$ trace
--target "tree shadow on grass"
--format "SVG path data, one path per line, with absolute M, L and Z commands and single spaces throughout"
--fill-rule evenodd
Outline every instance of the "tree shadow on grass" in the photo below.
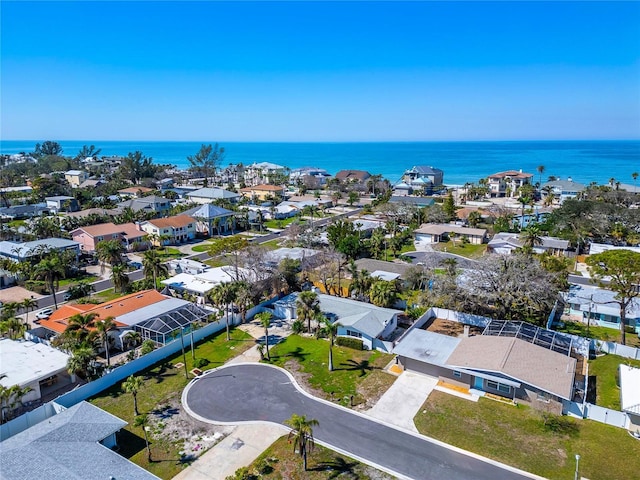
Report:
M 314 467 L 309 469 L 311 471 L 324 471 L 331 472 L 327 478 L 332 479 L 344 476 L 347 478 L 351 477 L 354 478 L 358 478 L 358 476 L 354 469 L 358 464 L 357 462 L 348 462 L 343 457 L 335 456 L 333 460 L 334 461 L 320 462 Z
M 346 362 L 341 363 L 342 368 L 335 368 L 333 370 L 360 371 L 360 377 L 366 376 L 367 372 L 373 371 L 376 367 L 370 364 L 369 360 L 364 360 L 358 361 L 351 359 Z
M 151 380 L 155 380 L 155 383 L 162 383 L 166 377 L 167 378 L 172 377 L 176 375 L 176 373 L 172 366 L 168 363 L 163 363 L 158 369 L 147 373 L 144 376 L 145 381 Z
M 296 347 L 294 350 L 283 355 L 271 355 L 271 360 L 279 359 L 285 357 L 291 358 L 297 360 L 301 362 L 310 354 L 306 352 L 300 347 Z

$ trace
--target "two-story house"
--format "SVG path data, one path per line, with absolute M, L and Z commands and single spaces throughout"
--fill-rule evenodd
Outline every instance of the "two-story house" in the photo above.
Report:
M 435 190 L 438 190 L 443 184 L 444 173 L 443 170 L 429 166 L 414 166 L 410 169 L 405 171 L 402 178 L 402 182 L 408 185 L 415 190 L 419 189 L 426 193 L 431 193 Z
M 152 213 L 162 216 L 168 213 L 171 207 L 171 203 L 169 199 L 158 196 L 153 195 L 145 197 L 129 199 L 117 205 L 121 208 L 130 208 L 136 212 L 140 211 Z
M 105 223 L 90 226 L 80 227 L 70 232 L 73 240 L 79 243 L 80 247 L 83 252 L 91 253 L 95 252 L 97 244 L 102 241 L 117 240 L 121 242 L 125 247 L 129 251 L 135 250 L 136 245 L 146 245 L 145 237 L 147 234 L 137 224 L 129 223 L 118 225 L 111 223 Z
M 64 175 L 66 180 L 72 188 L 78 188 L 84 181 L 88 179 L 89 175 L 87 171 L 81 170 L 70 170 L 66 171 Z
M 150 220 L 140 224 L 140 228 L 149 235 L 151 243 L 155 245 L 167 245 L 184 243 L 195 238 L 196 232 L 196 220 L 190 216 L 182 214 L 175 216 Z
M 280 199 L 284 199 L 285 191 L 285 187 L 273 185 L 264 184 L 243 188 L 239 190 L 242 196 L 251 200 L 264 201 L 270 197 L 279 197 Z

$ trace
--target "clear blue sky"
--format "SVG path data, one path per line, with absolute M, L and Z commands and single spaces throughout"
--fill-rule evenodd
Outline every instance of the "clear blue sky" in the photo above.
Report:
M 460 140 L 527 139 L 640 139 L 640 2 L 531 2 L 448 2 L 432 3 L 336 2 L 234 3 L 212 2 L 9 2 L 1 1 L 1 134 L 3 139 L 291 141 Z

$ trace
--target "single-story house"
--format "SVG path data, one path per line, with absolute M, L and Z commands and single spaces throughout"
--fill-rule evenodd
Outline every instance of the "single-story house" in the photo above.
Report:
M 419 207 L 428 207 L 433 206 L 435 202 L 433 198 L 429 197 L 419 196 L 405 196 L 405 194 L 401 192 L 397 195 L 392 195 L 389 200 L 390 203 L 403 204 Z
M 495 235 L 487 245 L 487 251 L 499 254 L 510 254 L 515 250 L 522 248 L 524 244 L 520 239 L 520 234 L 504 232 Z M 555 237 L 541 236 L 540 239 L 542 243 L 533 247 L 533 252 L 538 254 L 547 253 L 557 256 L 568 255 L 569 241 L 561 239 Z
M 635 247 L 631 246 L 616 246 L 612 245 L 595 243 L 591 243 L 589 246 L 589 254 L 592 255 L 603 252 L 611 250 L 616 250 L 623 249 L 630 250 L 637 253 L 640 253 L 640 246 Z
M 213 188 L 209 187 L 207 188 L 203 188 L 187 193 L 186 196 L 190 201 L 200 204 L 206 204 L 211 203 L 217 200 L 225 200 L 231 203 L 236 203 L 242 195 L 220 188 Z
M 286 258 L 293 260 L 300 260 L 302 267 L 312 267 L 317 266 L 317 256 L 322 252 L 312 249 L 299 247 L 289 248 L 282 247 L 268 252 L 265 255 L 265 261 L 267 265 L 275 268 Z
M 235 213 L 230 210 L 210 204 L 205 204 L 188 210 L 182 213 L 196 219 L 196 232 L 205 234 L 209 236 L 231 232 L 235 229 Z
M 194 274 L 202 273 L 211 267 L 203 263 L 193 260 L 186 258 L 180 259 L 173 259 L 166 263 L 171 274 L 185 273 Z
M 62 385 L 71 383 L 71 379 L 67 373 L 67 363 L 70 355 L 45 344 L 22 340 L 13 340 L 5 338 L 0 340 L 0 386 L 7 387 L 17 385 L 23 388 L 29 387 L 31 390 L 21 399 L 22 403 L 26 403 L 39 400 Z
M 79 211 L 79 204 L 77 200 L 73 197 L 67 196 L 53 196 L 51 197 L 46 197 L 45 200 L 48 209 L 56 212 L 60 212 L 65 211 L 70 212 Z
M 192 322 L 198 322 L 206 320 L 212 312 L 204 309 L 188 301 L 163 295 L 155 290 L 147 290 L 123 296 L 98 305 L 90 304 L 63 305 L 47 319 L 40 321 L 40 327 L 45 330 L 45 336 L 51 336 L 63 333 L 67 327 L 70 318 L 76 314 L 96 314 L 96 322 L 112 316 L 117 328 L 109 334 L 115 342 L 116 347 L 123 348 L 126 334 L 132 330 L 139 332 L 144 340 L 149 339 L 158 344 L 165 344 L 178 337 L 183 329 L 188 329 Z
M 155 245 L 173 245 L 186 242 L 195 238 L 196 230 L 196 220 L 188 215 L 183 214 L 175 216 L 155 219 L 140 223 L 140 228 L 147 234 L 151 236 L 150 241 Z M 166 235 L 166 240 L 161 237 Z
M 565 200 L 577 197 L 586 188 L 583 184 L 572 181 L 569 177 L 567 180 L 558 180 L 547 182 L 541 185 L 540 190 L 544 199 L 547 195 L 547 191 L 550 191 L 555 197 L 558 203 L 562 204 Z
M 41 216 L 46 213 L 49 213 L 50 209 L 46 203 L 37 203 L 39 204 L 20 205 L 16 205 L 0 208 L 0 217 L 12 220 L 17 219 L 26 219 Z
M 78 242 L 82 251 L 89 253 L 95 252 L 97 244 L 102 241 L 111 240 L 117 240 L 121 242 L 129 252 L 137 245 L 144 245 L 147 243 L 145 239 L 147 233 L 142 230 L 138 224 L 128 223 L 118 225 L 111 223 L 104 223 L 95 225 L 80 227 L 70 232 L 74 241 Z
M 77 258 L 80 253 L 80 244 L 76 241 L 60 238 L 48 238 L 29 242 L 19 243 L 4 241 L 0 241 L 0 256 L 10 259 L 17 262 L 26 260 L 32 257 L 39 255 L 43 252 L 54 250 L 63 251 L 72 251 Z
M 572 357 L 553 351 L 518 338 L 487 335 L 452 337 L 414 328 L 393 348 L 393 353 L 398 355 L 398 362 L 406 369 L 436 377 L 446 383 L 473 391 L 483 395 L 487 393 L 503 397 L 562 414 L 563 401 L 572 401 L 574 392 L 574 380 L 577 360 Z
M 371 177 L 371 175 L 369 172 L 361 170 L 349 170 L 341 170 L 335 174 L 335 178 L 342 182 L 349 183 L 358 183 L 362 184 L 366 182 L 367 179 Z
M 392 347 L 391 342 L 385 340 L 396 330 L 398 318 L 403 312 L 395 309 L 384 308 L 350 299 L 323 294 L 318 294 L 320 309 L 325 316 L 333 322 L 339 321 L 338 336 L 353 337 L 362 340 L 364 348 L 375 349 L 390 352 Z M 293 293 L 273 303 L 275 316 L 284 319 L 297 319 L 297 307 L 296 303 L 299 293 Z
M 231 283 L 240 280 L 246 280 L 251 281 L 255 279 L 255 275 L 249 270 L 240 267 L 236 270 L 233 266 L 226 266 L 224 267 L 207 268 L 205 271 L 197 273 L 180 273 L 161 282 L 166 287 L 179 293 L 186 293 L 196 296 L 197 303 L 202 304 L 206 303 L 206 294 L 218 285 L 225 283 Z
M 487 229 L 482 229 L 465 227 L 453 224 L 422 224 L 419 229 L 414 230 L 415 244 L 417 250 L 431 244 L 449 240 L 456 236 L 461 240 L 465 237 L 468 239 L 469 243 L 478 245 L 484 243 L 487 238 Z
M 50 406 L 52 414 L 25 430 L 6 439 L 1 443 L 2 457 L 2 480 L 58 479 L 73 480 L 106 480 L 110 479 L 147 480 L 159 480 L 157 477 L 114 451 L 117 446 L 117 433 L 128 423 L 87 402 L 83 401 L 67 409 L 59 407 L 58 414 L 53 414 L 57 410 Z
M 404 280 L 406 272 L 415 266 L 410 264 L 390 262 L 368 258 L 357 259 L 355 263 L 360 271 L 365 270 L 370 273 L 371 276 L 389 281 L 397 279 Z
M 65 216 L 73 218 L 85 218 L 91 215 L 108 216 L 113 216 L 121 214 L 121 209 L 116 209 L 94 208 L 90 208 L 74 212 L 70 212 L 65 214 Z
M 621 363 L 619 366 L 620 392 L 620 396 L 621 410 L 628 415 L 630 421 L 629 430 L 637 432 L 640 432 L 640 368 L 635 368 Z
M 578 318 L 585 322 L 589 319 L 590 324 L 619 330 L 620 324 L 620 309 L 619 304 L 615 302 L 616 293 L 612 291 L 596 287 L 592 287 L 579 285 L 571 285 L 568 292 L 562 294 L 565 304 L 565 313 Z M 626 310 L 626 324 L 635 329 L 636 333 L 640 333 L 640 298 L 634 298 L 628 306 Z M 612 331 L 612 336 L 616 334 Z
M 79 188 L 93 189 L 102 185 L 106 182 L 100 179 L 85 179 L 79 186 Z

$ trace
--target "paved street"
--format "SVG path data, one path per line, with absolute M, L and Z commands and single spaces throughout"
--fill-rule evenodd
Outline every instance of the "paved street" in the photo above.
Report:
M 466 454 L 421 436 L 376 421 L 366 416 L 309 396 L 295 387 L 290 376 L 280 369 L 258 364 L 226 366 L 193 381 L 183 393 L 183 403 L 189 412 L 205 421 L 236 424 L 240 422 L 259 421 L 282 423 L 294 413 L 317 419 L 320 424 L 313 429 L 315 438 L 337 450 L 379 466 L 402 477 L 414 479 L 487 480 L 536 478 L 522 472 Z

